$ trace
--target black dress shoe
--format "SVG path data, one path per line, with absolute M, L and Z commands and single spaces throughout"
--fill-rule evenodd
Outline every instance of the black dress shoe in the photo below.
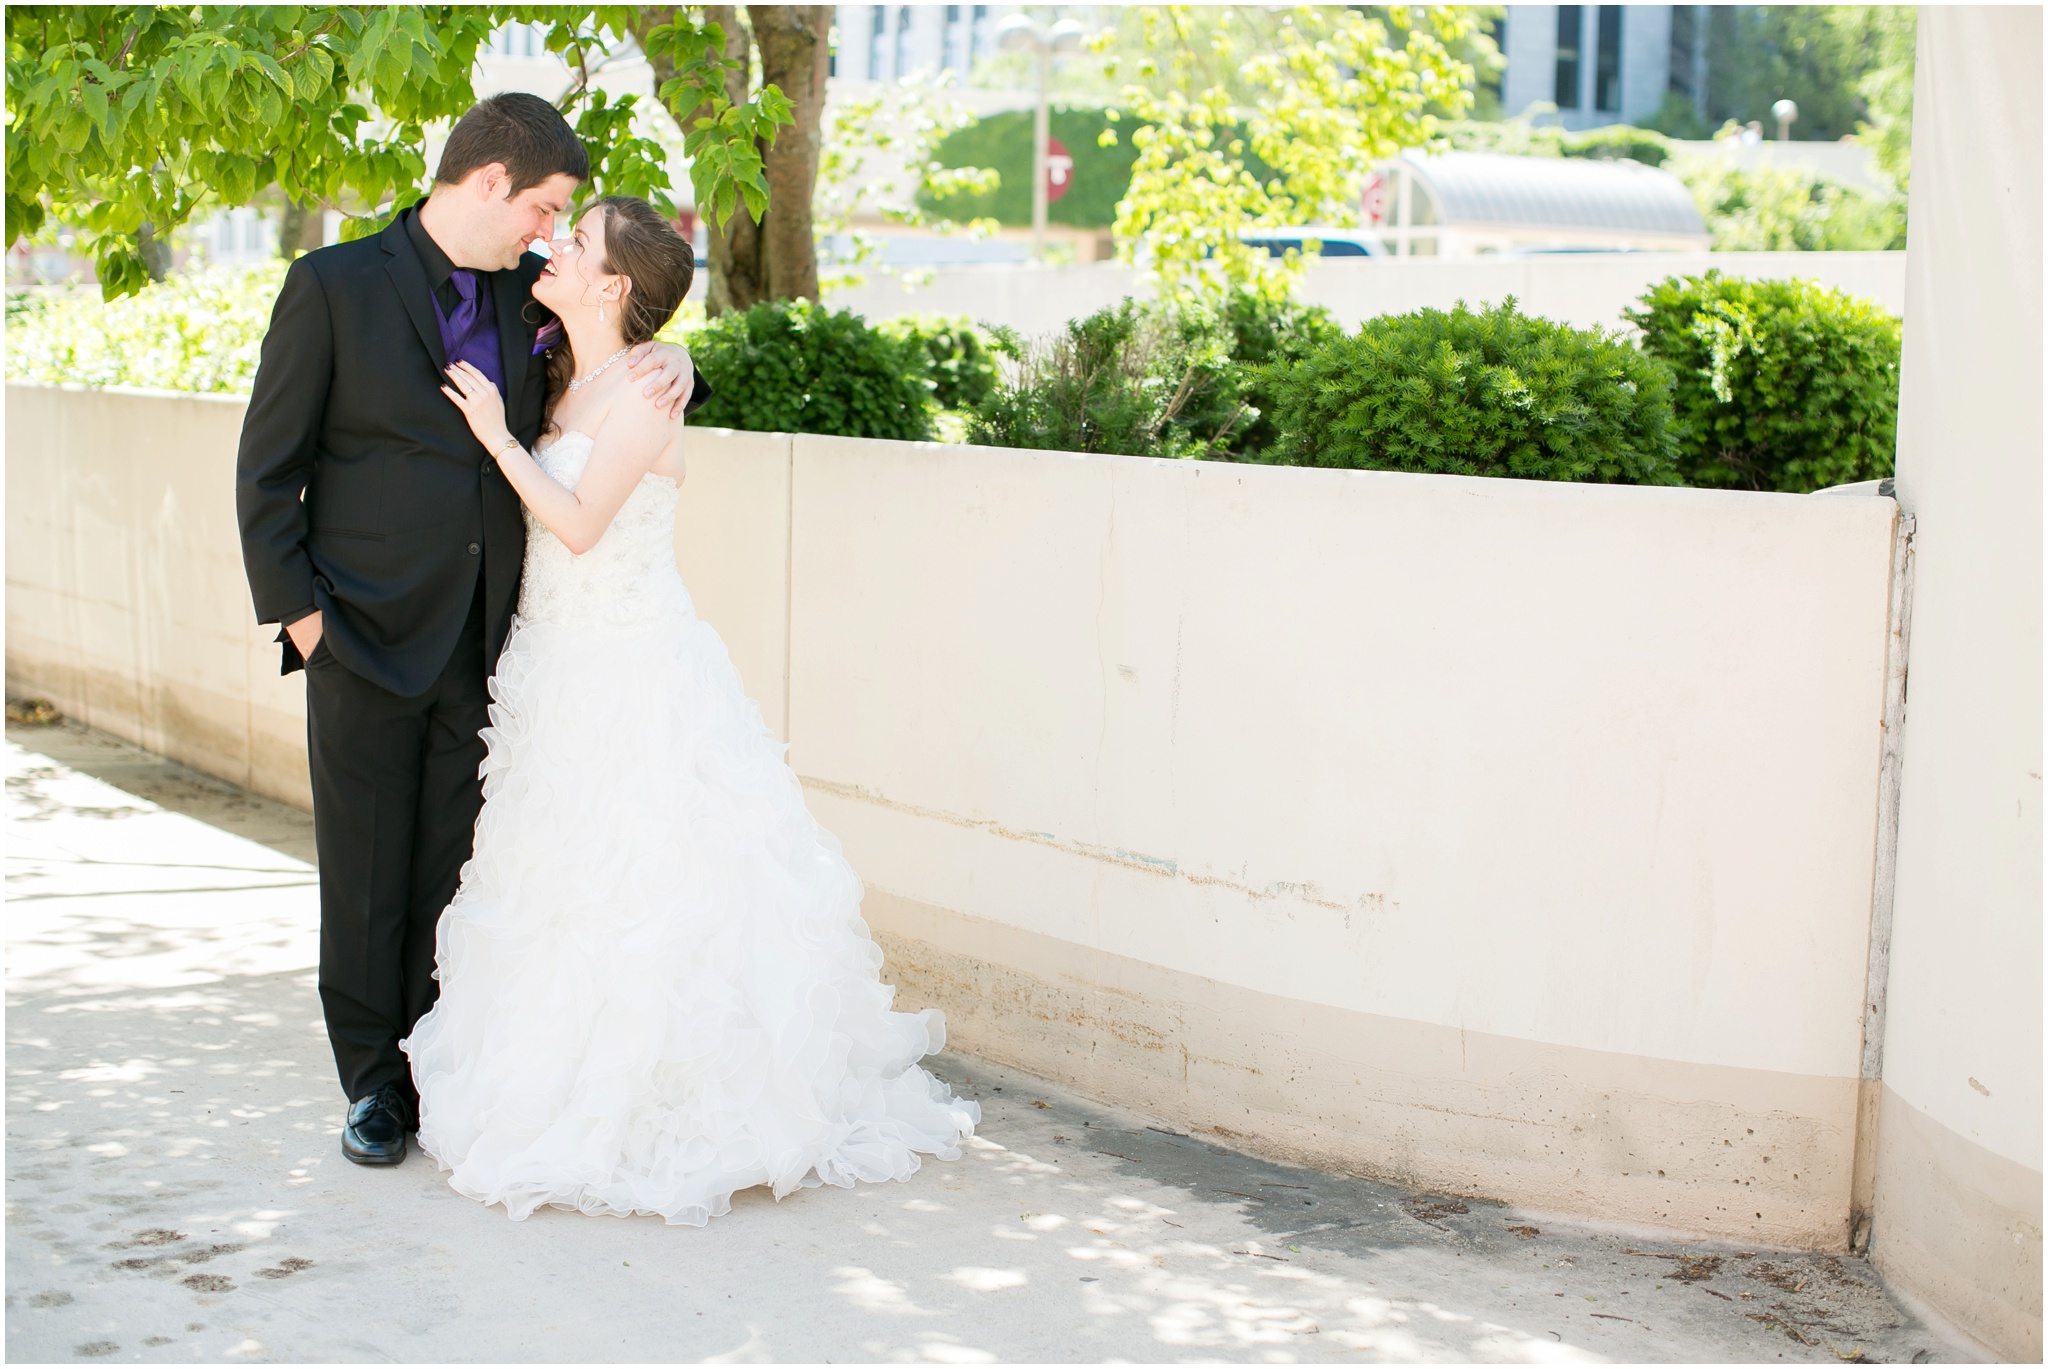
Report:
M 403 1098 L 395 1084 L 386 1087 L 351 1104 L 342 1136 L 342 1150 L 347 1159 L 359 1164 L 384 1165 L 400 1163 L 405 1157 L 409 1115 Z

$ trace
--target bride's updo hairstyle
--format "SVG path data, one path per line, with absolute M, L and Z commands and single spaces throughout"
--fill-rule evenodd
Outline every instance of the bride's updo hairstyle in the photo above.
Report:
M 605 273 L 627 276 L 630 285 L 620 303 L 619 325 L 624 343 L 630 346 L 650 341 L 670 321 L 688 293 L 694 274 L 694 249 L 674 225 L 645 200 L 630 196 L 607 196 L 594 203 L 604 214 Z M 574 358 L 565 336 L 547 354 L 546 412 L 548 430 L 553 431 L 552 414 L 574 374 Z

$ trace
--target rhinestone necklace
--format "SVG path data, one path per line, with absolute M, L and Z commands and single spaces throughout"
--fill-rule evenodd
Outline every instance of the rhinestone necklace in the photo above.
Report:
M 580 379 L 573 379 L 568 383 L 567 390 L 573 393 L 594 380 L 619 359 L 633 349 L 629 346 L 619 350 L 588 375 Z

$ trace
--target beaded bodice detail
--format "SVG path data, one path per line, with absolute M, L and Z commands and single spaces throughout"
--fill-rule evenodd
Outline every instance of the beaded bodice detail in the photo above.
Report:
M 530 512 L 525 510 L 527 537 L 518 613 L 527 621 L 630 625 L 693 610 L 675 565 L 674 532 L 679 490 L 674 480 L 649 472 L 632 492 L 596 545 L 576 556 Z M 566 488 L 574 491 L 594 447 L 593 438 L 573 429 L 535 448 L 534 457 L 544 473 Z

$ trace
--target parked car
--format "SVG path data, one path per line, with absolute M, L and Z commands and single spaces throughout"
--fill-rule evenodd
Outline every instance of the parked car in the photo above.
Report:
M 1320 241 L 1320 255 L 1326 258 L 1348 257 L 1357 258 L 1387 256 L 1387 251 L 1378 234 L 1369 229 L 1305 225 L 1296 227 L 1256 229 L 1240 235 L 1245 243 L 1265 246 L 1270 256 L 1283 256 L 1290 247 L 1307 255 L 1315 255 L 1308 244 L 1313 241 Z

